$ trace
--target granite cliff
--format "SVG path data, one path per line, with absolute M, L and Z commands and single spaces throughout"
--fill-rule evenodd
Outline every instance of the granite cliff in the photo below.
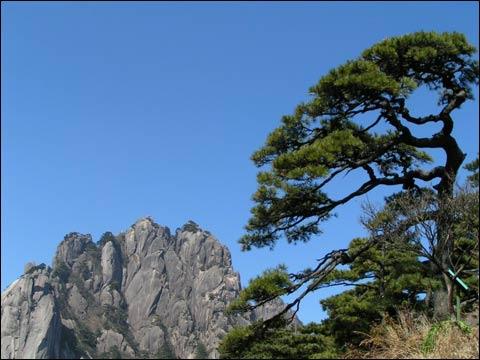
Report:
M 89 234 L 69 233 L 59 245 L 51 266 L 28 264 L 24 274 L 7 288 L 1 295 L 1 358 L 194 358 L 201 348 L 211 358 L 218 358 L 217 346 L 223 335 L 234 325 L 248 323 L 262 317 L 269 317 L 279 310 L 282 304 L 277 301 L 247 316 L 228 316 L 223 312 L 228 303 L 238 295 L 241 288 L 239 274 L 233 270 L 229 251 L 208 232 L 201 229 L 191 221 L 171 235 L 170 229 L 158 225 L 149 217 L 138 221 L 127 230 L 115 236 L 107 232 L 96 245 Z

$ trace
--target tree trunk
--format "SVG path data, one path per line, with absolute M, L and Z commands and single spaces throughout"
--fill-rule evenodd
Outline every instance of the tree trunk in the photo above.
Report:
M 454 138 L 449 135 L 444 137 L 444 148 L 446 155 L 445 173 L 437 187 L 438 192 L 439 210 L 437 221 L 437 246 L 435 251 L 443 278 L 444 282 L 444 290 L 436 292 L 434 299 L 434 313 L 437 318 L 446 318 L 454 314 L 453 298 L 454 284 L 448 273 L 451 263 L 451 257 L 454 247 L 454 242 L 453 225 L 454 221 L 451 206 L 454 195 L 454 188 L 456 177 L 462 163 L 466 155 L 462 152 Z M 440 299 L 443 296 L 445 300 Z
M 448 319 L 450 316 L 448 301 L 448 293 L 446 289 L 442 288 L 435 291 L 433 295 L 433 317 L 439 321 Z

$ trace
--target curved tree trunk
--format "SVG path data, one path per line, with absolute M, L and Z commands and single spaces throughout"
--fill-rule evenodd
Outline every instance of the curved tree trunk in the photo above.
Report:
M 448 274 L 448 270 L 451 266 L 451 257 L 453 253 L 455 239 L 452 226 L 454 221 L 450 206 L 453 200 L 454 194 L 454 186 L 459 169 L 465 158 L 465 154 L 461 150 L 456 141 L 450 134 L 443 136 L 443 145 L 446 155 L 445 173 L 440 182 L 436 187 L 438 191 L 439 201 L 439 211 L 437 223 L 437 246 L 435 250 L 439 265 L 443 274 L 444 288 L 441 292 L 438 290 L 433 302 L 435 316 L 439 318 L 446 318 L 454 314 L 453 300 L 454 284 L 451 278 Z

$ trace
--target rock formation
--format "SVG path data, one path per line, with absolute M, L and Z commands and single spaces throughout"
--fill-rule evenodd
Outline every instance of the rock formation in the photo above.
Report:
M 70 232 L 59 245 L 51 268 L 45 265 L 27 266 L 25 273 L 1 294 L 1 358 L 148 358 L 193 358 L 200 343 L 206 348 L 210 358 L 218 358 L 217 346 L 220 340 L 232 326 L 247 323 L 278 310 L 281 304 L 275 303 L 250 315 L 229 317 L 224 312 L 227 304 L 237 296 L 240 290 L 240 275 L 233 270 L 229 251 L 208 232 L 201 230 L 194 222 L 189 222 L 172 235 L 167 227 L 158 226 L 150 217 L 138 221 L 127 230 L 115 236 L 107 232 L 96 245 L 89 236 Z

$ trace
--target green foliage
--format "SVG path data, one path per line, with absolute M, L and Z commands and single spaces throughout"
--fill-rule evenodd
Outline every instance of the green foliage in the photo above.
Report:
M 449 114 L 473 96 L 472 85 L 478 84 L 478 61 L 472 58 L 477 49 L 468 43 L 464 35 L 457 33 L 418 32 L 387 39 L 364 51 L 359 58 L 350 61 L 332 70 L 310 88 L 311 101 L 297 105 L 293 114 L 282 117 L 282 124 L 269 135 L 264 146 L 251 156 L 257 167 L 270 166 L 258 173 L 258 188 L 252 199 L 257 203 L 251 210 L 252 215 L 246 227 L 247 233 L 240 241 L 244 250 L 249 250 L 253 247 L 273 246 L 282 234 L 288 242 L 307 241 L 311 235 L 320 232 L 319 223 L 328 219 L 336 207 L 381 185 L 402 185 L 405 189 L 414 187 L 416 179 L 441 178 L 443 188 L 451 189 L 458 168 L 453 169 L 448 180 L 444 169 L 436 167 L 436 172 L 419 172 L 420 165 L 433 161 L 423 148 L 444 148 L 449 158 L 461 156 L 461 150 L 448 148 L 449 131 L 440 132 L 426 139 L 415 138 L 409 130 L 412 124 L 421 125 L 442 120 L 446 130 L 454 126 Z M 438 104 L 444 106 L 439 113 L 417 118 L 411 115 L 406 100 L 421 85 L 438 93 Z M 339 199 L 332 199 L 322 190 L 331 181 L 354 170 L 364 171 L 370 180 Z M 382 123 L 389 129 L 382 133 L 370 131 Z M 366 114 L 373 118 L 368 125 L 364 125 Z
M 97 241 L 97 245 L 101 247 L 102 246 L 106 244 L 107 242 L 111 241 L 115 241 L 115 237 L 111 232 L 107 231 L 108 232 L 103 233 L 98 242 Z
M 416 195 L 401 193 L 390 196 L 385 207 L 380 211 L 375 212 L 364 224 L 374 236 L 382 236 L 382 240 L 366 250 L 345 268 L 331 272 L 318 287 L 324 287 L 337 284 L 354 285 L 356 288 L 320 301 L 330 317 L 324 323 L 339 345 L 347 343 L 358 344 L 363 338 L 362 333 L 368 333 L 369 329 L 386 313 L 394 317 L 400 308 L 419 310 L 430 312 L 432 304 L 431 299 L 433 293 L 442 287 L 442 280 L 430 260 L 437 260 L 435 252 L 437 238 L 435 225 L 428 224 L 432 215 L 437 213 L 439 199 L 433 192 L 423 191 Z M 460 269 L 459 276 L 472 287 L 472 291 L 458 293 L 462 301 L 472 298 L 478 290 L 478 278 L 475 272 L 478 267 L 478 191 L 463 189 L 444 205 L 453 221 L 451 233 L 455 238 L 451 259 L 453 269 Z M 349 246 L 349 254 L 355 253 L 374 239 L 354 239 Z M 409 226 L 402 227 L 402 223 Z
M 425 338 L 421 346 L 421 350 L 424 355 L 427 355 L 432 352 L 435 348 L 437 341 L 438 337 L 441 333 L 445 333 L 448 329 L 456 325 L 462 332 L 466 334 L 471 334 L 472 330 L 470 326 L 461 321 L 446 320 L 444 321 L 438 322 L 432 325 Z
M 138 351 L 137 353 L 138 357 L 142 358 L 163 359 L 175 359 L 177 358 L 175 354 L 174 348 L 168 338 L 168 331 L 167 327 L 163 324 L 159 315 L 153 315 L 151 318 L 151 326 L 156 326 L 160 327 L 163 332 L 164 336 L 164 341 L 162 345 L 161 345 L 156 353 L 152 355 L 144 351 Z
M 105 320 L 104 325 L 105 329 L 112 329 L 124 336 L 127 342 L 132 348 L 133 350 L 138 352 L 138 345 L 133 335 L 127 322 L 128 317 L 127 308 L 120 306 L 119 308 L 111 305 L 105 304 L 102 307 L 103 316 Z
M 240 239 L 243 251 L 255 247 L 273 247 L 281 236 L 289 242 L 307 241 L 313 235 L 321 232 L 319 224 L 331 217 L 336 208 L 381 186 L 401 186 L 406 191 L 392 195 L 382 210 L 372 215 L 365 225 L 371 234 L 366 238 L 353 239 L 346 252 L 331 252 L 315 269 L 289 275 L 284 268 L 270 270 L 253 280 L 229 306 L 229 311 L 247 311 L 261 303 L 295 291 L 302 286 L 308 292 L 331 286 L 348 285 L 354 288 L 320 302 L 329 315 L 313 338 L 303 338 L 283 325 L 258 322 L 246 327 L 235 327 L 223 340 L 219 348 L 222 358 L 300 358 L 329 356 L 344 349 L 347 343 L 358 344 L 369 330 L 386 313 L 394 316 L 399 308 L 429 310 L 431 294 L 442 286 L 442 272 L 450 265 L 478 293 L 478 281 L 474 270 L 478 268 L 478 192 L 454 192 L 454 182 L 465 156 L 452 135 L 454 124 L 452 113 L 473 96 L 472 86 L 478 85 L 479 65 L 474 56 L 476 49 L 459 33 L 419 32 L 387 39 L 365 50 L 360 56 L 332 70 L 310 88 L 311 100 L 298 105 L 292 115 L 284 116 L 279 127 L 269 135 L 264 146 L 252 155 L 253 163 L 262 168 L 257 177 L 258 187 L 252 198 L 255 203 L 246 229 L 248 233 Z M 406 102 L 414 91 L 422 87 L 438 93 L 438 112 L 419 117 L 412 116 Z M 346 194 L 331 198 L 324 189 L 333 181 L 352 172 L 362 172 L 366 180 L 356 188 L 345 188 Z M 424 139 L 413 136 L 410 128 L 438 122 L 443 125 L 440 131 Z M 446 155 L 445 166 L 421 169 L 433 160 L 423 149 L 443 149 Z M 478 159 L 465 167 L 474 173 L 468 180 L 478 189 Z M 425 352 L 430 351 L 440 327 L 433 329 L 425 341 Z M 420 188 L 417 182 L 440 180 L 433 188 Z M 463 300 L 472 294 L 461 294 Z
M 61 282 L 66 283 L 68 280 L 70 276 L 71 271 L 69 267 L 63 262 L 58 262 L 60 263 L 57 263 L 52 273 L 52 277 L 57 277 L 59 278 Z
M 191 232 L 195 233 L 195 232 L 199 231 L 199 229 L 198 225 L 194 222 L 190 220 L 187 223 L 182 226 L 182 230 L 185 231 Z
M 249 309 L 252 301 L 254 303 L 259 303 L 285 294 L 288 287 L 292 285 L 285 267 L 281 265 L 276 268 L 264 271 L 263 274 L 251 280 L 250 281 L 248 286 L 240 292 L 239 297 L 229 304 L 227 311 L 227 313 L 243 312 Z
M 60 334 L 61 334 L 60 343 L 62 345 L 60 345 L 62 349 L 69 349 L 76 354 L 79 354 L 79 351 L 78 342 L 75 335 L 74 331 L 64 326 L 62 326 Z
M 82 322 L 78 321 L 77 324 L 77 331 L 79 343 L 79 347 L 85 349 L 85 346 L 90 349 L 95 349 L 96 345 L 96 337 L 94 333 L 85 325 Z
M 96 246 L 92 243 L 88 243 L 85 249 L 85 253 L 86 253 L 88 259 L 91 260 L 93 266 L 92 271 L 96 273 L 100 273 L 101 271 L 101 250 Z
M 96 302 L 96 301 L 93 295 L 89 290 L 85 288 L 85 277 L 84 272 L 88 270 L 85 264 L 81 263 L 79 266 L 79 271 L 77 272 L 73 272 L 71 273 L 69 278 L 69 282 L 75 285 L 81 295 L 87 302 L 93 306 Z
M 195 359 L 208 359 L 209 357 L 208 351 L 203 343 L 199 341 L 196 348 L 195 355 Z
M 324 322 L 327 330 L 335 339 L 339 346 L 343 346 L 348 343 L 357 344 L 362 340 L 371 327 L 382 319 L 383 314 L 395 315 L 397 309 L 403 307 L 414 308 L 418 310 L 425 308 L 425 301 L 419 300 L 419 296 L 440 285 L 439 280 L 434 279 L 422 262 L 418 260 L 418 251 L 414 246 L 407 243 L 387 243 L 383 242 L 371 247 L 355 258 L 353 262 L 343 269 L 332 271 L 318 287 L 325 287 L 339 285 L 350 285 L 354 288 L 320 301 L 330 317 Z M 349 253 L 355 253 L 372 239 L 365 238 L 353 239 L 349 247 Z M 386 215 L 380 212 L 379 216 Z
M 102 308 L 104 316 L 106 320 L 105 325 L 107 329 L 111 328 L 123 334 L 125 334 L 129 331 L 129 327 L 127 321 L 128 315 L 125 309 L 112 306 L 113 305 L 104 304 Z
M 25 275 L 30 274 L 37 270 L 47 269 L 45 268 L 47 268 L 46 264 L 42 263 L 38 265 L 37 266 L 34 262 L 30 262 L 25 265 Z
M 234 358 L 240 358 L 240 356 L 255 340 L 253 326 L 240 326 L 232 329 L 229 332 L 222 340 L 219 346 L 219 350 L 221 358 L 227 359 Z
M 478 188 L 479 186 L 479 158 L 477 154 L 477 158 L 471 162 L 465 165 L 465 169 L 466 169 L 473 173 L 467 177 L 469 181 L 472 185 L 473 186 Z
M 258 330 L 262 323 L 256 323 L 246 327 L 237 327 L 230 331 L 220 344 L 219 349 L 220 357 L 226 359 L 250 359 L 254 358 L 259 359 L 302 359 L 337 358 L 338 355 L 335 349 L 333 340 L 329 337 L 324 335 L 322 326 L 313 323 L 295 330 L 290 327 L 280 326 L 275 328 L 271 328 L 259 335 Z
M 62 348 L 67 347 L 79 357 L 87 356 L 85 354 L 95 354 L 96 347 L 97 343 L 97 335 L 92 332 L 83 322 L 79 321 L 75 321 L 76 326 L 74 330 L 69 329 L 65 327 L 62 327 L 60 343 L 62 344 Z
M 479 256 L 478 250 L 479 246 L 479 230 L 480 222 L 478 208 L 479 210 L 479 195 L 477 186 L 476 191 L 461 191 L 454 200 L 458 203 L 453 207 L 451 212 L 454 216 L 455 220 L 452 225 L 453 229 L 452 233 L 455 238 L 454 248 L 452 256 L 453 268 L 454 272 L 460 271 L 458 275 L 469 287 L 468 291 L 461 290 L 457 293 L 463 301 L 474 297 L 478 298 L 479 285 L 478 280 Z M 464 310 L 471 311 L 474 303 L 470 301 Z
M 455 323 L 462 332 L 466 334 L 471 334 L 472 332 L 472 327 L 468 324 L 461 320 L 457 320 L 459 321 L 455 321 Z
M 162 345 L 157 353 L 154 358 L 159 359 L 176 359 L 176 357 L 175 353 L 171 344 L 167 339 Z
M 409 309 L 409 311 L 429 311 L 432 305 L 431 294 L 442 287 L 442 281 L 429 262 L 420 257 L 424 253 L 426 244 L 420 240 L 418 231 L 411 230 L 410 226 L 426 221 L 430 217 L 423 218 L 424 212 L 423 207 L 431 210 L 437 208 L 438 197 L 434 193 L 427 191 L 421 191 L 415 195 L 398 193 L 388 197 L 385 207 L 363 218 L 364 224 L 373 236 L 366 238 L 357 238 L 351 241 L 346 256 L 350 260 L 330 272 L 318 282 L 314 290 L 327 287 L 341 285 L 353 286 L 354 288 L 320 301 L 329 316 L 322 324 L 324 333 L 334 341 L 338 351 L 345 350 L 347 344 L 358 345 L 374 325 L 380 322 L 385 314 L 395 318 L 399 309 Z M 456 267 L 463 269 L 460 273 L 462 279 L 473 288 L 472 292 L 463 292 L 459 295 L 463 301 L 469 299 L 478 290 L 478 279 L 474 271 L 478 266 L 478 226 L 478 192 L 467 189 L 458 192 L 448 205 L 448 210 L 454 221 L 452 234 L 457 238 L 451 258 Z M 244 311 L 251 308 L 251 303 L 258 303 L 257 299 L 268 298 L 277 291 L 283 294 L 292 286 L 292 281 L 284 268 L 280 268 L 286 283 L 276 288 L 272 284 L 271 272 L 267 272 L 250 283 L 230 306 L 238 311 Z M 262 339 L 252 326 L 233 330 L 224 340 L 225 357 L 243 356 L 243 351 Z M 312 273 L 311 268 L 298 275 L 299 277 Z M 263 292 L 256 289 L 262 290 L 268 286 L 272 286 L 272 290 Z M 427 228 L 434 234 L 435 227 Z M 403 223 L 410 224 L 402 229 Z M 418 212 L 412 210 L 419 207 Z
M 75 273 L 71 276 L 75 276 L 82 280 L 82 287 L 83 285 L 83 281 L 89 279 L 91 274 L 90 270 L 85 260 L 84 260 L 80 262 L 77 262 L 73 268 L 74 271 L 75 269 Z
M 103 352 L 105 353 L 100 354 L 98 358 L 103 359 L 122 359 L 122 354 L 121 352 L 115 344 L 114 346 L 110 348 L 108 352 Z
M 450 319 L 445 321 L 439 322 L 432 325 L 425 338 L 421 346 L 421 350 L 424 355 L 426 355 L 434 350 L 437 340 L 439 333 L 444 332 L 450 327 L 455 325 Z

